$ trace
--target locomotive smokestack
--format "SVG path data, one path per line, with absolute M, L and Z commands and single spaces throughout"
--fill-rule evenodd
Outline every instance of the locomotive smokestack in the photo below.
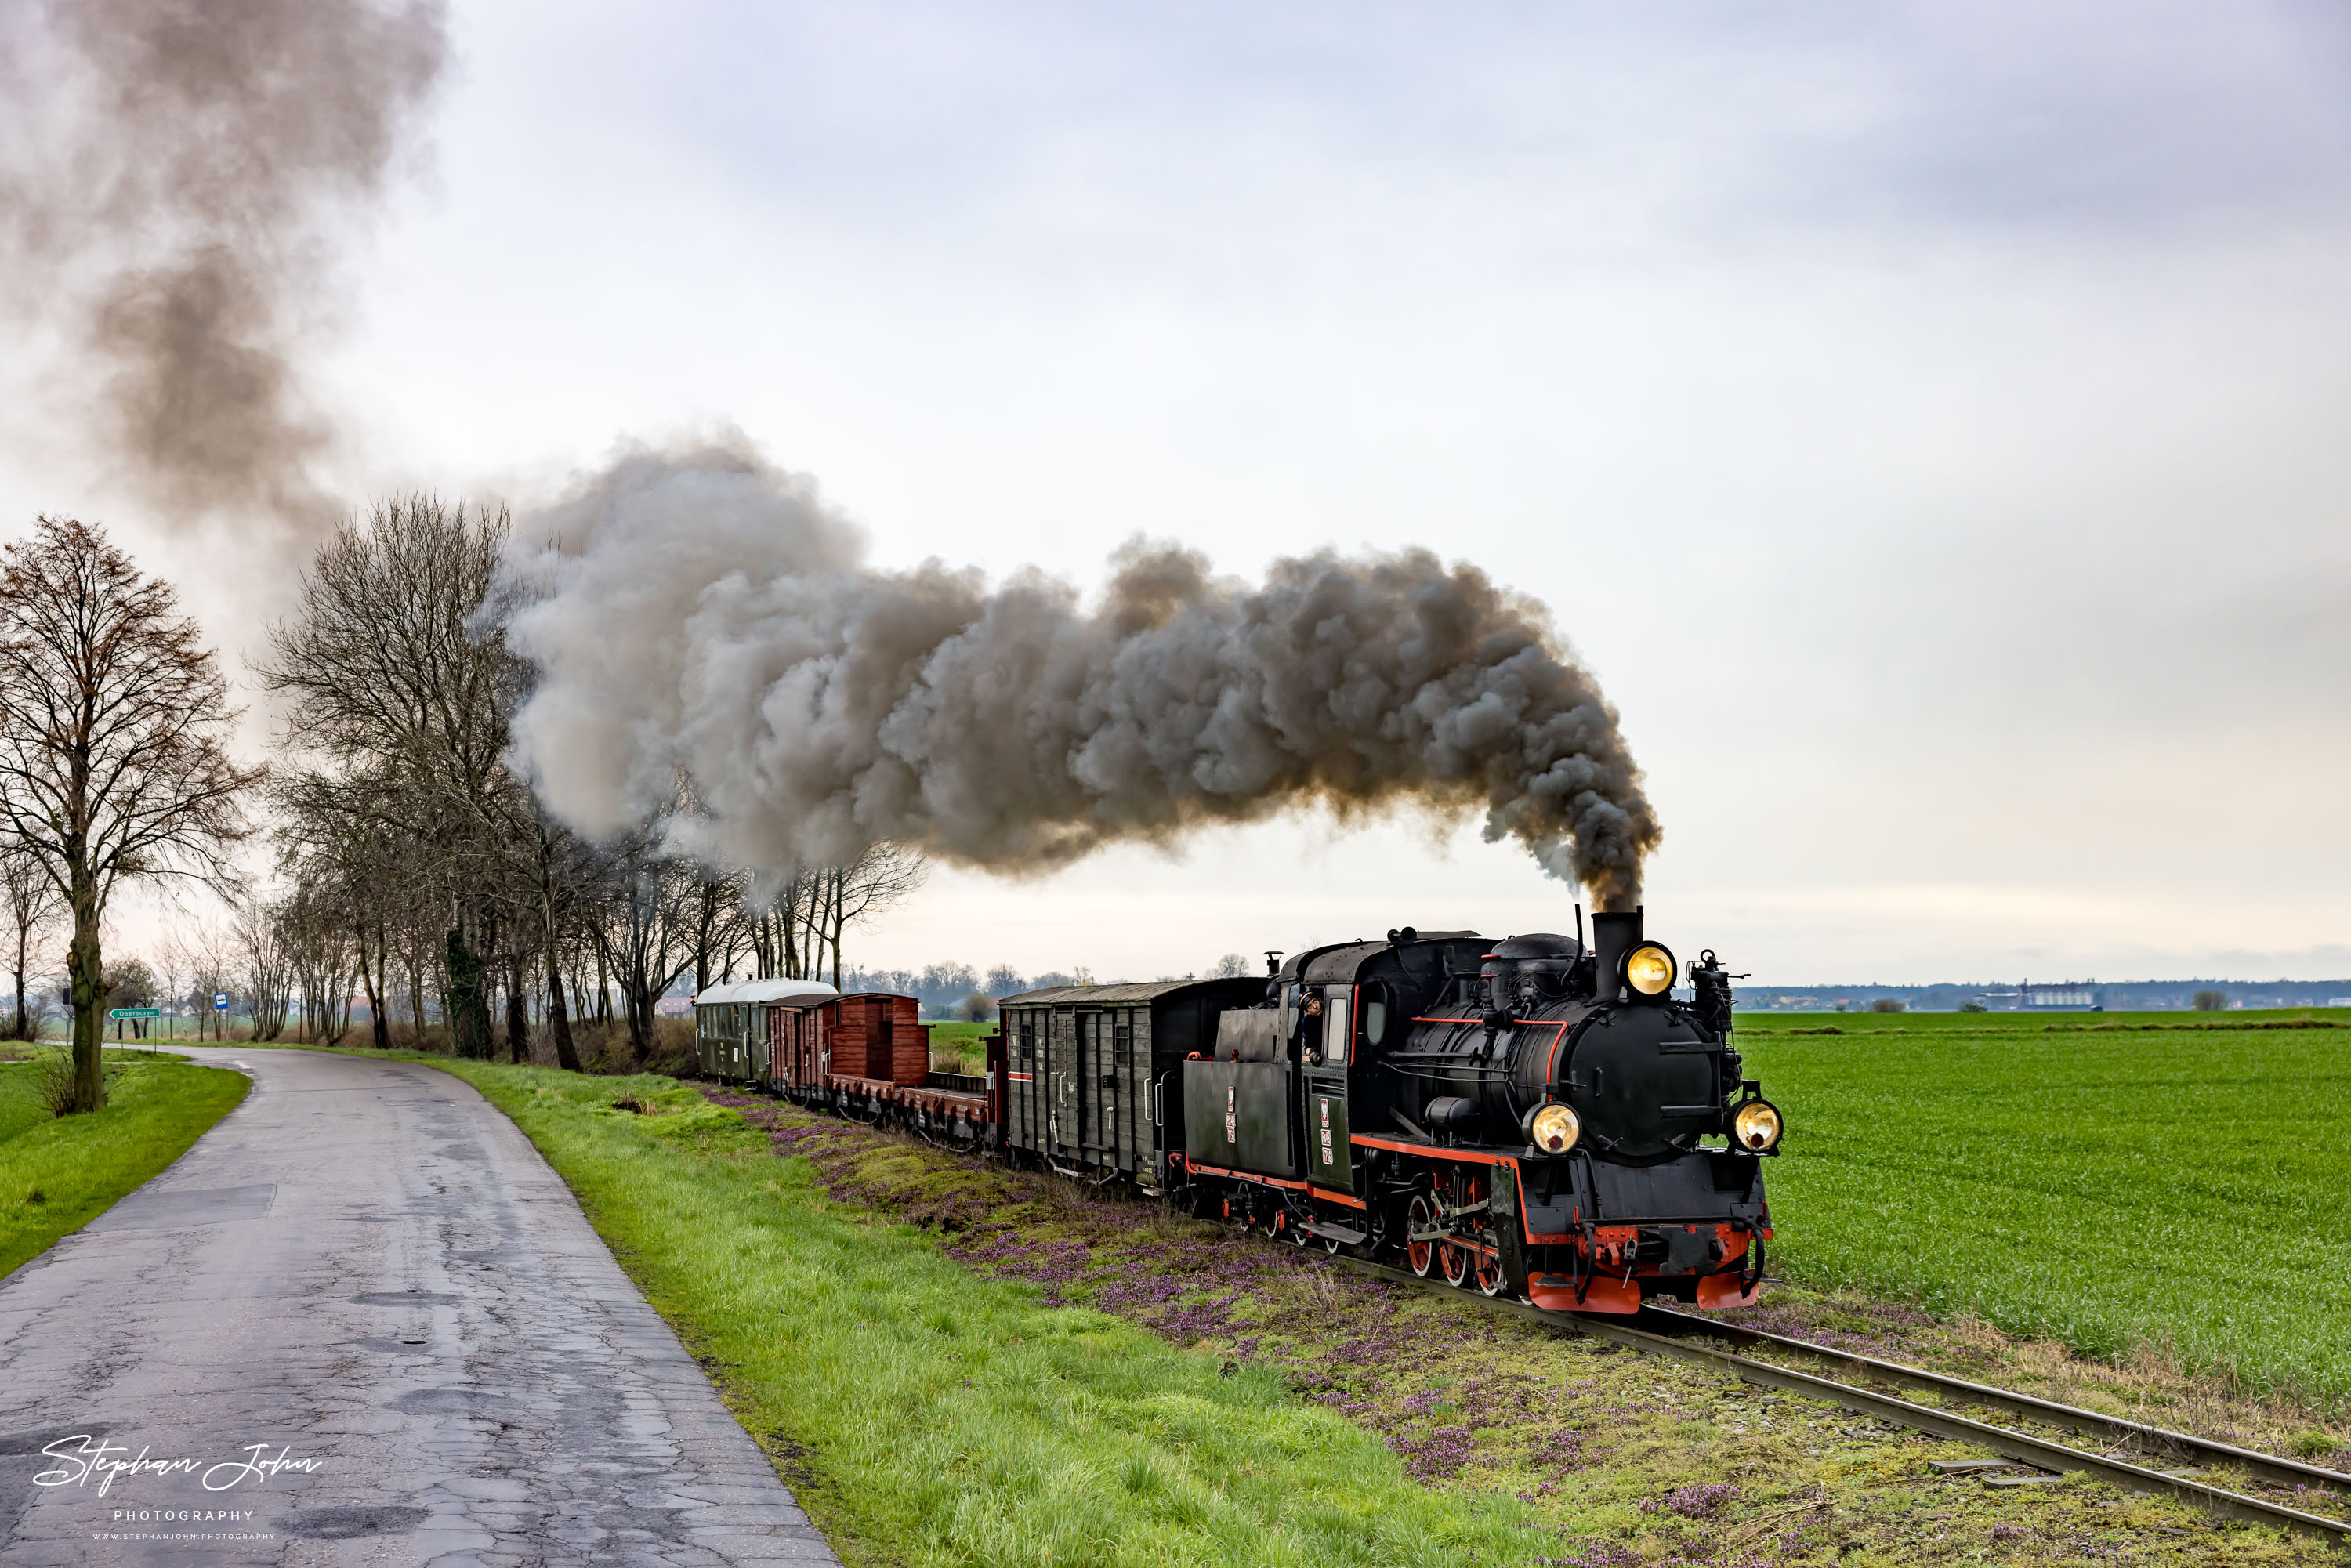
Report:
M 1481 814 L 1487 839 L 1516 838 L 1549 873 L 1584 884 L 1605 909 L 1637 905 L 1641 862 L 1659 831 L 1612 708 L 1535 601 L 1424 549 L 1352 558 L 1327 551 L 1273 560 L 1260 582 L 1215 576 L 1198 553 L 1136 539 L 1118 551 L 1098 602 L 1031 568 L 998 585 L 935 560 L 899 571 L 870 565 L 860 532 L 820 501 L 810 480 L 774 470 L 739 437 L 688 452 L 631 454 L 515 531 L 509 585 L 526 598 L 509 638 L 541 677 L 513 725 L 517 759 L 558 816 L 597 837 L 639 824 L 689 779 L 696 809 L 673 820 L 676 847 L 778 879 L 802 868 L 844 864 L 881 841 L 1015 875 L 1046 870 L 1115 842 L 1173 843 L 1196 828 L 1321 805 L 1343 819 L 1407 807 L 1448 819 Z
M 1597 912 L 1592 916 L 1595 954 L 1595 982 L 1600 998 L 1614 998 L 1619 992 L 1619 967 L 1625 956 L 1640 944 L 1643 936 L 1643 913 L 1638 907 L 1629 912 Z

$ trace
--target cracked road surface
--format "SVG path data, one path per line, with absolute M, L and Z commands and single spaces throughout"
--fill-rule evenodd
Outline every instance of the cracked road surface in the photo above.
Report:
M 0 1564 L 835 1563 L 836 1558 L 700 1368 L 622 1271 L 567 1188 L 515 1126 L 460 1080 L 422 1065 L 287 1051 L 224 1048 L 186 1054 L 248 1068 L 255 1090 L 172 1167 L 0 1284 Z M 35 1478 L 75 1475 L 101 1444 L 110 1462 L 192 1460 L 185 1469 L 41 1486 Z M 258 1447 L 258 1458 L 308 1463 L 264 1474 L 233 1469 Z

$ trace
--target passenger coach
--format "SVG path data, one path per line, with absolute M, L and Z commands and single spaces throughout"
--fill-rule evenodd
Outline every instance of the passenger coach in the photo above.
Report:
M 796 1012 L 839 996 L 834 987 L 820 981 L 762 978 L 712 986 L 695 996 L 697 1071 L 704 1076 L 716 1080 L 764 1084 L 769 1077 L 770 1013 Z

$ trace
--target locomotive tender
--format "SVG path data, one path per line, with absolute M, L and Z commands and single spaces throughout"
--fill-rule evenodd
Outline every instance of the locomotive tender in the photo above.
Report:
M 1731 1046 L 1731 980 L 1708 950 L 1687 968 L 1688 998 L 1674 995 L 1681 967 L 1633 913 L 1595 915 L 1592 940 L 1543 934 L 1491 941 L 1470 932 L 1397 932 L 1269 959 L 1270 977 L 1060 988 L 1004 998 L 984 1080 L 930 1073 L 878 1050 L 844 1073 L 822 1049 L 783 1050 L 783 1036 L 815 1042 L 850 998 L 798 998 L 767 1011 L 775 1040 L 754 1082 L 798 1101 L 960 1139 L 1094 1181 L 1124 1180 L 1141 1191 L 1307 1245 L 1403 1261 L 1420 1275 L 1561 1311 L 1634 1312 L 1646 1294 L 1720 1308 L 1756 1299 L 1771 1230 L 1760 1162 L 1778 1152 L 1782 1122 Z

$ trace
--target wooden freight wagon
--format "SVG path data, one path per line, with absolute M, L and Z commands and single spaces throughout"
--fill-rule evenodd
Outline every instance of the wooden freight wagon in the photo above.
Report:
M 1005 1071 L 1005 1143 L 1071 1173 L 1123 1175 L 1146 1189 L 1158 1190 L 1166 1177 L 1169 1153 L 1185 1149 L 1182 1063 L 1189 1054 L 1213 1051 L 1219 1011 L 1252 1006 L 1265 998 L 1267 982 L 1262 977 L 1193 981 L 1063 987 L 1006 997 L 998 1005 L 1007 1060 Z
M 921 1086 L 930 1071 L 929 1043 L 930 1027 L 919 1020 L 920 1002 L 912 997 L 875 993 L 845 995 L 825 1005 L 831 1050 L 831 1071 L 836 1076 L 862 1078 L 901 1085 Z

